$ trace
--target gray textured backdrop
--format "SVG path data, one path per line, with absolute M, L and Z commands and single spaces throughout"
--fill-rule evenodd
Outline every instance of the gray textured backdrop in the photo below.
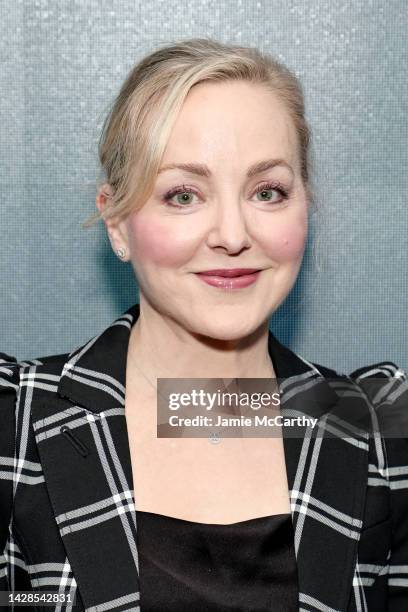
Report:
M 309 359 L 344 371 L 387 358 L 408 369 L 407 289 L 408 227 L 407 196 L 407 45 L 408 5 L 407 0 L 334 2 L 328 0 L 295 2 L 202 0 L 197 2 L 104 0 L 3 0 L 0 10 L 1 26 L 1 223 L 2 233 L 1 266 L 0 350 L 22 359 L 69 351 L 97 333 L 139 298 L 130 264 L 122 264 L 111 251 L 102 222 L 92 229 L 82 230 L 79 224 L 94 210 L 95 184 L 98 171 L 96 145 L 104 115 L 132 64 L 157 45 L 192 36 L 211 36 L 222 41 L 253 45 L 275 54 L 301 77 L 314 136 L 315 178 L 320 209 L 313 219 L 308 249 L 300 277 L 291 295 L 271 320 L 271 327 L 282 341 Z

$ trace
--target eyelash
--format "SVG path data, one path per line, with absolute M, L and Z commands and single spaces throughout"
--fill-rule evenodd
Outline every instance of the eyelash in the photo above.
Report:
M 167 205 L 177 208 L 189 208 L 193 205 L 188 203 L 184 205 L 171 202 L 172 198 L 177 195 L 187 193 L 191 193 L 199 197 L 197 192 L 194 189 L 187 187 L 184 184 L 167 192 L 163 198 Z M 280 193 L 283 200 L 287 199 L 289 194 L 288 191 L 280 182 L 276 181 L 277 182 L 268 182 L 260 184 L 256 187 L 254 192 L 255 194 L 266 190 L 274 190 Z M 271 202 L 274 204 L 282 202 Z M 267 199 L 265 202 L 268 203 Z

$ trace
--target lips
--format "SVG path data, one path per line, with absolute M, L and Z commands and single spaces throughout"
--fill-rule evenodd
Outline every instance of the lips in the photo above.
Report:
M 218 290 L 231 291 L 240 290 L 255 284 L 261 273 L 260 269 L 220 269 L 202 272 L 195 275 L 203 282 L 218 289 Z
M 259 269 L 251 268 L 239 268 L 235 269 L 218 269 L 205 271 L 198 274 L 208 276 L 215 276 L 220 277 L 231 278 L 245 275 L 252 274 L 259 271 Z

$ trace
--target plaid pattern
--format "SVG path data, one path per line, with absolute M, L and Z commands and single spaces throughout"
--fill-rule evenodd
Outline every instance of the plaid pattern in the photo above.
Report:
M 140 591 L 135 503 L 125 413 L 125 375 L 129 331 L 139 315 L 139 304 L 133 305 L 100 334 L 70 353 L 20 362 L 0 352 L 0 582 L 0 590 L 57 591 L 77 596 L 75 607 L 67 603 L 53 609 L 94 612 L 143 610 L 143 595 Z M 299 580 L 299 611 L 380 611 L 404 612 L 408 609 L 408 438 L 392 439 L 349 428 L 343 417 L 346 409 L 363 412 L 374 426 L 378 410 L 398 402 L 408 408 L 408 384 L 406 374 L 393 363 L 385 362 L 362 368 L 347 376 L 307 361 L 284 346 L 269 332 L 268 348 L 280 385 L 282 411 L 288 415 L 299 415 L 310 400 L 319 418 L 318 428 L 305 427 L 302 436 L 294 437 L 287 426 L 282 426 Z M 286 609 L 274 605 L 274 612 Z

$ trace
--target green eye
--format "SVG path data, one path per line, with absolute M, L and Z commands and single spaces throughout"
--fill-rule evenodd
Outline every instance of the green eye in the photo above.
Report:
M 277 193 L 277 190 L 275 189 L 264 189 L 261 191 L 257 193 L 262 195 L 266 197 L 268 202 L 273 196 L 273 193 Z
M 256 190 L 256 196 L 261 195 L 262 197 L 257 201 L 268 202 L 274 202 L 279 203 L 287 199 L 288 195 L 288 191 L 279 184 L 269 183 L 260 185 Z M 273 198 L 275 193 L 277 197 Z
M 177 196 L 176 201 L 180 204 L 186 204 L 191 203 L 187 200 L 192 197 L 190 196 L 193 195 L 189 192 L 186 192 L 182 193 L 176 194 Z
M 192 204 L 192 196 L 197 195 L 195 191 L 183 185 L 172 190 L 165 194 L 164 201 L 170 206 L 181 208 L 189 206 Z M 177 196 L 176 202 L 172 200 Z

